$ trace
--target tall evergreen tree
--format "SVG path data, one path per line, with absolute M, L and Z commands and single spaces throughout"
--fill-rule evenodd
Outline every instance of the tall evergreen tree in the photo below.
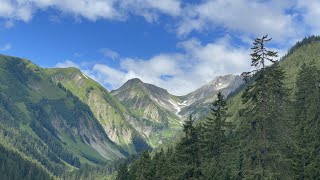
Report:
M 134 162 L 131 166 L 129 171 L 130 177 L 130 179 L 135 180 L 149 180 L 154 178 L 154 174 L 152 166 L 151 159 L 150 155 L 148 151 L 144 151 L 140 156 L 140 158 Z
M 117 180 L 126 180 L 130 179 L 130 175 L 128 171 L 128 168 L 126 163 L 125 163 L 121 165 L 118 171 L 118 173 L 116 179 Z
M 210 108 L 212 117 L 207 117 L 207 120 L 203 124 L 200 129 L 202 153 L 201 153 L 205 160 L 204 165 L 204 169 L 206 169 L 206 174 L 207 178 L 218 179 L 225 179 L 227 172 L 225 173 L 226 165 L 223 159 L 227 156 L 224 156 L 227 150 L 226 146 L 227 140 L 225 133 L 225 131 L 230 125 L 226 122 L 227 114 L 226 100 L 225 100 L 223 95 L 220 91 L 217 96 L 217 100 L 212 103 L 212 107 Z
M 185 135 L 178 144 L 176 148 L 176 156 L 178 164 L 176 164 L 178 168 L 179 166 L 180 172 L 179 179 L 198 179 L 202 177 L 202 173 L 200 167 L 200 156 L 199 141 L 197 131 L 195 127 L 193 125 L 193 120 L 191 114 L 189 118 L 189 119 L 185 121 L 185 123 L 183 126 L 183 131 Z
M 220 91 L 217 95 L 218 99 L 212 103 L 212 107 L 210 108 L 212 117 L 207 117 L 207 119 L 203 124 L 203 140 L 202 140 L 206 145 L 204 149 L 204 153 L 207 158 L 215 158 L 218 160 L 222 152 L 223 146 L 226 142 L 226 140 L 225 131 L 228 125 L 226 121 L 227 114 L 226 112 L 227 108 L 226 106 L 227 104 L 221 92 Z
M 285 117 L 287 98 L 287 91 L 283 83 L 284 77 L 284 72 L 279 66 L 276 60 L 273 59 L 277 57 L 277 52 L 271 51 L 266 48 L 265 43 L 269 42 L 272 39 L 265 36 L 255 40 L 252 48 L 253 52 L 251 55 L 252 65 L 256 68 L 253 72 L 256 79 L 254 83 L 245 90 L 242 97 L 243 103 L 245 108 L 241 111 L 242 120 L 241 129 L 241 143 L 243 150 L 243 158 L 240 171 L 242 172 L 240 175 L 250 179 L 263 179 L 267 178 L 272 179 L 285 178 L 289 178 L 290 176 L 288 163 L 284 154 L 286 142 L 288 142 L 287 124 L 287 120 Z M 272 66 L 266 66 L 268 62 L 271 62 Z
M 296 84 L 297 90 L 295 94 L 296 100 L 295 104 L 296 116 L 295 126 L 296 136 L 296 148 L 294 160 L 294 169 L 298 179 L 315 179 L 320 176 L 320 152 L 320 139 L 319 141 L 320 132 L 319 128 L 320 126 L 320 72 L 315 65 L 314 62 L 309 65 L 304 64 L 299 72 Z

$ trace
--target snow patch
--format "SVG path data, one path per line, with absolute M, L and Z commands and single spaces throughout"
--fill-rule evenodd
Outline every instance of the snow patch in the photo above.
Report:
M 178 105 L 181 106 L 188 106 L 187 101 L 183 101 L 182 103 L 178 102 Z
M 181 117 L 179 114 L 179 113 L 181 110 L 181 109 L 178 105 L 174 103 L 169 99 L 168 101 L 173 105 L 174 109 L 178 110 L 177 111 L 175 114 L 180 117 Z
M 227 84 L 219 83 L 216 89 L 217 90 L 219 90 L 225 88 L 229 86 L 229 84 L 225 83 Z

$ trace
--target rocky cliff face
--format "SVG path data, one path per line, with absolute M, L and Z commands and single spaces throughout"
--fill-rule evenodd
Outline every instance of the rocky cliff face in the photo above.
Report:
M 208 108 L 209 104 L 214 101 L 218 92 L 222 92 L 226 96 L 232 92 L 243 83 L 243 79 L 241 76 L 233 75 L 226 75 L 224 76 L 219 76 L 207 84 L 196 90 L 184 96 L 179 97 L 172 95 L 166 90 L 150 84 L 144 83 L 139 79 L 134 79 L 130 80 L 117 90 L 111 92 L 115 97 L 129 109 L 134 112 L 139 116 L 152 120 L 150 121 L 168 123 L 168 117 L 174 117 L 180 124 L 186 117 L 192 113 L 198 116 L 205 115 L 206 112 L 201 110 Z
M 51 76 L 54 82 L 60 83 L 66 88 L 70 91 L 89 107 L 103 128 L 105 132 L 112 141 L 123 148 L 127 153 L 132 154 L 137 153 L 137 149 L 141 149 L 134 143 L 136 141 L 135 138 L 139 139 L 139 147 L 144 143 L 143 147 L 144 146 L 148 146 L 143 134 L 136 130 L 136 128 L 132 126 L 137 119 L 133 117 L 127 109 L 103 87 L 99 84 L 93 80 L 88 77 L 79 70 L 75 68 L 58 68 L 54 69 L 46 69 L 46 73 Z
M 70 91 L 82 101 L 89 106 L 94 115 L 102 126 L 104 131 L 113 142 L 120 146 L 128 153 L 133 154 L 150 146 L 154 147 L 172 138 L 180 130 L 183 122 L 190 113 L 195 114 L 197 118 L 206 115 L 209 104 L 215 100 L 215 95 L 220 91 L 226 95 L 235 90 L 242 82 L 242 77 L 231 75 L 217 77 L 212 81 L 199 89 L 185 96 L 179 97 L 172 95 L 166 90 L 151 84 L 144 83 L 139 79 L 131 79 L 118 89 L 110 93 L 100 85 L 75 68 L 56 69 L 46 69 L 46 73 L 51 76 L 53 81 L 61 84 Z
M 182 108 L 179 114 L 181 116 L 185 118 L 191 114 L 193 114 L 195 118 L 200 118 L 206 115 L 207 115 L 210 104 L 211 103 L 216 99 L 216 96 L 218 92 L 222 92 L 222 94 L 226 97 L 232 92 L 236 90 L 240 85 L 244 83 L 243 79 L 244 78 L 238 75 L 226 75 L 224 76 L 219 76 L 214 79 L 210 82 L 201 87 L 193 92 L 190 93 L 185 96 L 181 97 L 180 98 L 186 106 Z
M 111 92 L 111 94 L 117 98 L 129 111 L 133 113 L 135 117 L 140 118 L 139 122 L 135 122 L 133 126 L 139 129 L 139 131 L 144 132 L 146 136 L 154 147 L 162 142 L 169 139 L 175 135 L 175 132 L 181 130 L 183 121 L 191 114 L 193 114 L 195 118 L 200 118 L 207 115 L 209 106 L 215 99 L 218 92 L 222 92 L 226 96 L 233 91 L 243 83 L 242 77 L 233 75 L 227 75 L 225 76 L 219 76 L 207 84 L 195 91 L 184 96 L 180 96 L 180 97 L 172 95 L 166 90 L 151 84 L 145 83 L 138 79 L 137 78 L 129 80 L 118 89 Z
M 115 143 L 111 141 L 94 115 L 87 105 L 63 86 L 52 81 L 51 77 L 41 68 L 27 60 L 14 57 L 0 55 L 0 133 L 5 142 L 12 145 L 27 156 L 38 161 L 55 174 L 58 174 L 67 169 L 73 169 L 73 166 L 78 168 L 83 164 L 101 164 L 121 158 L 125 158 L 125 153 Z

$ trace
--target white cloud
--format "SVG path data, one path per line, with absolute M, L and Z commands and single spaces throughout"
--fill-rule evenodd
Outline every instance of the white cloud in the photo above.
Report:
M 233 46 L 230 40 L 232 38 L 226 35 L 226 37 L 204 44 L 197 39 L 193 38 L 179 43 L 176 47 L 181 48 L 182 52 L 180 53 L 161 53 L 148 59 L 130 58 L 118 58 L 119 62 L 119 67 L 110 66 L 103 63 L 92 64 L 83 62 L 78 65 L 71 61 L 67 61 L 57 64 L 58 67 L 79 67 L 84 73 L 105 86 L 110 90 L 119 88 L 124 83 L 130 79 L 135 78 L 139 78 L 144 82 L 153 84 L 166 89 L 171 93 L 178 95 L 184 95 L 197 89 L 201 86 L 207 83 L 219 75 L 234 74 L 240 74 L 251 69 L 250 48 L 239 47 Z M 273 48 L 270 49 L 278 51 L 280 55 L 284 54 L 284 50 Z
M 56 64 L 55 67 L 60 68 L 66 68 L 71 67 L 80 68 L 79 65 L 70 60 L 65 60 L 67 61 L 61 62 Z
M 10 43 L 6 43 L 4 46 L 0 47 L 0 51 L 7 51 L 11 49 L 12 47 L 12 45 Z
M 25 0 L 0 0 L 0 17 L 5 19 L 16 20 L 20 20 L 26 22 L 30 21 L 35 13 L 40 10 L 45 10 L 49 8 L 55 9 L 65 14 L 71 15 L 78 19 L 83 18 L 94 21 L 101 19 L 118 20 L 122 20 L 130 14 L 138 15 L 145 17 L 149 21 L 155 20 L 159 13 L 166 14 L 172 16 L 176 16 L 180 14 L 180 0 L 163 0 L 159 1 L 149 0 L 92 0 Z M 52 19 L 50 16 L 50 20 L 55 20 L 56 22 L 57 18 Z
M 100 52 L 104 55 L 103 56 L 107 58 L 111 58 L 113 60 L 117 59 L 118 57 L 119 59 L 119 54 L 115 51 L 108 48 L 103 48 L 99 50 L 101 51 Z
M 268 1 L 235 0 L 234 0 L 213 0 L 209 1 L 204 1 L 200 4 L 188 6 L 184 9 L 183 15 L 177 28 L 177 33 L 181 35 L 187 34 L 193 31 L 202 31 L 217 28 L 223 28 L 234 31 L 234 32 L 243 33 L 253 36 L 261 36 L 267 34 L 269 34 L 277 40 L 283 40 L 299 34 L 301 28 L 297 28 L 295 19 L 295 15 L 286 13 L 286 10 L 294 6 L 293 1 L 278 1 L 274 0 Z
M 144 82 L 153 84 L 166 89 L 170 92 L 177 95 L 184 95 L 198 88 L 202 85 L 210 81 L 215 77 L 219 75 L 232 74 L 239 74 L 250 69 L 250 63 L 249 50 L 242 48 L 236 48 L 230 45 L 228 38 L 223 38 L 223 39 L 203 45 L 196 39 L 192 39 L 182 42 L 178 45 L 185 53 L 172 53 L 155 55 L 149 59 L 124 58 L 120 60 L 120 68 L 114 68 L 105 64 L 97 64 L 90 68 L 84 68 L 86 73 L 94 79 L 112 89 L 118 88 L 129 79 L 135 78 L 139 78 Z
M 7 18 L 5 19 L 21 20 L 26 22 L 30 20 L 32 17 L 33 13 L 33 9 L 32 7 L 28 1 L 24 1 L 18 0 L 19 1 L 4 0 L 0 0 L 0 5 L 1 3 L 0 10 L 0 17 Z
M 15 20 L 29 22 L 38 11 L 45 11 L 50 8 L 56 10 L 62 14 L 49 14 L 49 20 L 53 22 L 59 22 L 64 15 L 71 15 L 77 20 L 85 19 L 95 21 L 99 19 L 124 21 L 130 18 L 130 16 L 142 16 L 149 22 L 153 22 L 159 19 L 159 15 L 166 15 L 172 17 L 173 20 L 170 25 L 165 24 L 165 27 L 173 27 L 178 35 L 185 36 L 194 31 L 200 32 L 213 30 L 217 28 L 221 28 L 238 35 L 253 37 L 269 34 L 274 37 L 275 41 L 285 43 L 292 39 L 300 38 L 309 33 L 320 33 L 320 25 L 313 20 L 320 17 L 320 2 L 317 0 L 304 1 L 306 0 L 271 0 L 265 1 L 259 0 L 255 1 L 249 0 L 206 0 L 190 3 L 179 0 L 89 0 L 0 0 L 0 17 L 6 22 L 5 26 L 11 28 Z M 299 20 L 302 16 L 302 21 Z
M 123 81 L 125 80 L 126 74 L 126 73 L 120 71 L 103 64 L 95 64 L 91 70 L 90 69 L 88 76 L 93 75 L 93 78 L 103 84 L 106 84 L 112 88 L 114 88 L 120 86 Z
M 320 18 L 320 1 L 316 0 L 307 0 L 309 1 L 302 0 L 298 0 L 296 7 L 303 19 L 303 22 L 310 28 L 311 34 L 319 34 L 320 32 L 320 25 L 316 20 Z
M 159 13 L 166 14 L 172 16 L 178 16 L 180 15 L 182 10 L 180 0 L 129 0 L 120 0 L 120 1 L 119 5 L 122 10 L 126 12 L 126 14 L 130 13 L 133 14 L 143 16 L 147 21 L 152 22 L 158 19 L 158 15 Z

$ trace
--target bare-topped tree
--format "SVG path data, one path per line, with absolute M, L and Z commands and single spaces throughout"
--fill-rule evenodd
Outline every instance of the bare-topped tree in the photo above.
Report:
M 266 49 L 265 44 L 271 40 L 272 40 L 272 38 L 268 38 L 268 35 L 266 35 L 261 38 L 256 38 L 253 43 L 253 47 L 251 49 L 254 51 L 252 52 L 254 53 L 250 54 L 252 62 L 251 65 L 256 67 L 256 70 L 260 70 L 260 69 L 264 70 L 266 66 L 266 62 L 269 61 L 273 63 L 277 62 L 278 61 L 273 59 L 277 57 L 278 57 L 278 52 Z
M 267 62 L 275 63 L 279 60 L 276 60 L 274 59 L 278 57 L 278 52 L 272 51 L 273 50 L 268 50 L 265 45 L 268 42 L 272 40 L 272 38 L 268 38 L 268 35 L 266 35 L 261 38 L 256 38 L 253 43 L 253 47 L 251 48 L 253 51 L 254 52 L 250 54 L 251 58 L 251 66 L 253 66 L 256 68 L 253 70 L 248 72 L 244 72 L 240 75 L 244 76 L 246 81 L 251 77 L 257 72 L 261 70 L 263 71 L 266 67 Z

